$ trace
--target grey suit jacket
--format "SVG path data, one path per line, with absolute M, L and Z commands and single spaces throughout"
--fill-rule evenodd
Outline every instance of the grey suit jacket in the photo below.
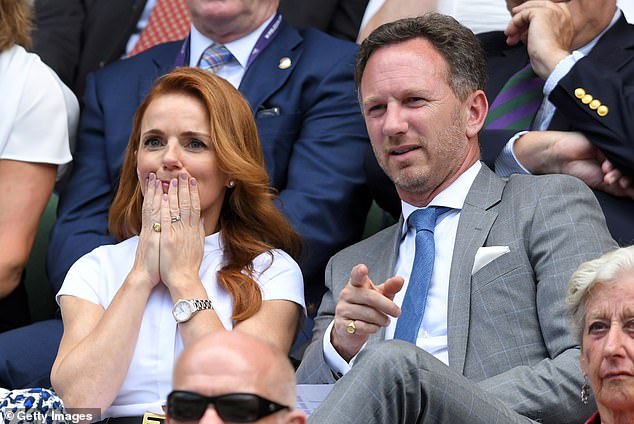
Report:
M 568 333 L 563 302 L 569 277 L 579 264 L 618 246 L 609 234 L 597 201 L 585 184 L 573 177 L 558 175 L 535 176 L 514 175 L 506 182 L 484 165 L 470 189 L 460 216 L 450 274 L 448 309 L 448 342 L 449 366 L 504 401 L 521 414 L 548 422 L 580 422 L 593 411 L 580 403 L 578 393 L 582 382 L 578 346 Z M 399 223 L 340 252 L 331 259 L 326 270 L 327 290 L 316 318 L 312 341 L 305 353 L 298 374 L 299 383 L 332 383 L 337 379 L 324 360 L 322 342 L 325 330 L 333 318 L 339 293 L 348 281 L 351 268 L 358 263 L 365 263 L 376 285 L 393 275 L 403 221 L 402 216 Z M 471 275 L 477 250 L 483 246 L 508 246 L 511 250 Z M 384 339 L 384 330 L 370 337 L 369 344 Z

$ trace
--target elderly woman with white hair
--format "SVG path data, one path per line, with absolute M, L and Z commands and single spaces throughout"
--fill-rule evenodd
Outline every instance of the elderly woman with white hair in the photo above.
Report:
M 605 424 L 624 423 L 634 423 L 634 245 L 612 251 L 596 259 L 583 263 L 572 276 L 569 283 L 567 302 L 572 334 L 577 338 L 581 347 L 580 362 L 585 381 L 581 389 L 581 402 L 588 403 L 593 393 L 598 410 L 585 424 L 601 423 Z

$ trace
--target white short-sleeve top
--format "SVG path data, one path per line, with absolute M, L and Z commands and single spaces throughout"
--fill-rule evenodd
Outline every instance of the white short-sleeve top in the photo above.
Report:
M 182 340 L 176 323 L 171 312 L 173 303 L 168 290 L 163 284 L 158 284 L 151 293 L 145 309 L 133 358 L 127 375 L 116 398 L 110 408 L 105 411 L 104 417 L 138 416 L 147 411 L 162 413 L 161 407 L 171 389 L 173 364 L 183 348 Z M 135 236 L 118 244 L 102 246 L 83 256 L 71 267 L 57 296 L 58 304 L 62 295 L 72 295 L 107 308 L 122 284 L 132 267 L 139 238 Z M 299 266 L 289 255 L 279 249 L 257 256 L 254 262 L 255 278 L 261 289 L 263 300 L 288 300 L 299 304 L 305 311 L 303 279 Z M 203 259 L 199 275 L 217 314 L 226 329 L 232 329 L 233 297 L 217 282 L 217 272 L 222 265 L 222 248 L 218 232 L 205 238 Z
M 75 135 L 79 113 L 79 106 L 76 98 L 71 91 L 58 77 L 36 54 L 30 53 L 19 45 L 0 52 L 0 159 L 7 159 L 19 161 L 55 164 L 59 165 L 68 163 L 72 160 L 70 146 L 71 140 Z

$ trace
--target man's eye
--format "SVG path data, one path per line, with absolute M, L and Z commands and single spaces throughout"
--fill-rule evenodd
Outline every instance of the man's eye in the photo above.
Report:
M 386 109 L 386 105 L 378 104 L 380 105 L 375 105 L 368 107 L 366 115 L 373 117 L 377 117 L 381 115 L 385 110 Z
M 412 107 L 416 107 L 421 106 L 425 104 L 425 99 L 424 99 L 420 97 L 410 97 L 405 100 L 405 104 Z

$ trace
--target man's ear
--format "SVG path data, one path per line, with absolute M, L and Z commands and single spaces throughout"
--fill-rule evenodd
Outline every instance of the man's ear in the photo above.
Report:
M 468 117 L 466 129 L 466 134 L 468 138 L 475 137 L 481 129 L 484 123 L 488 110 L 488 102 L 485 94 L 483 90 L 478 90 L 471 94 L 470 94 L 466 102 L 468 107 Z

